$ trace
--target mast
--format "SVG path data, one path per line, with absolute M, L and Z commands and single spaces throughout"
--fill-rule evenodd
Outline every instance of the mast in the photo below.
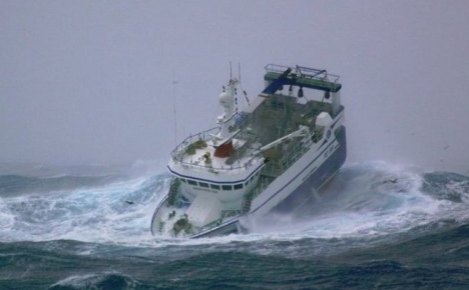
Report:
M 221 140 L 221 144 L 216 148 L 214 155 L 217 157 L 229 157 L 234 150 L 232 143 L 232 139 L 237 132 L 232 132 L 232 127 L 234 123 L 234 117 L 236 114 L 236 110 L 235 106 L 236 104 L 235 95 L 236 85 L 238 84 L 238 80 L 231 78 L 226 88 L 224 86 L 222 92 L 219 97 L 219 102 L 223 109 L 223 114 L 217 117 L 217 123 L 221 128 L 220 132 L 216 138 Z
M 232 126 L 235 113 L 236 113 L 235 108 L 235 87 L 238 82 L 236 79 L 230 79 L 230 80 L 226 88 L 224 87 L 223 91 L 219 97 L 219 102 L 223 109 L 223 114 L 217 117 L 217 122 L 221 127 L 221 131 L 218 137 L 222 140 L 229 138 L 231 134 L 230 131 L 230 127 Z

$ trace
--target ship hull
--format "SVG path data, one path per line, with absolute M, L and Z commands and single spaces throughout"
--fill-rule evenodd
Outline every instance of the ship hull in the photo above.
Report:
M 255 208 L 249 213 L 236 217 L 216 227 L 188 237 L 189 238 L 196 238 L 217 236 L 248 231 L 240 224 L 239 220 L 246 217 L 249 221 L 250 216 L 255 216 L 262 212 L 268 212 L 272 211 L 279 212 L 291 212 L 292 208 L 298 208 L 304 201 L 309 199 L 311 195 L 321 191 L 329 181 L 333 178 L 344 163 L 347 155 L 346 144 L 346 128 L 342 126 L 336 130 L 335 136 L 336 141 L 339 145 L 337 149 L 309 176 L 298 186 L 290 192 L 286 188 L 281 191 L 277 191 L 278 195 L 285 196 L 282 200 L 275 205 L 268 204 Z M 152 233 L 155 228 L 155 216 L 161 206 L 164 206 L 165 202 L 162 202 L 155 212 L 152 222 Z M 312 163 L 305 167 L 301 171 L 308 171 Z M 316 158 L 322 158 L 327 148 Z M 294 177 L 299 178 L 301 174 L 299 174 Z M 328 145 L 333 146 L 332 143 Z
M 322 194 L 322 191 L 326 186 L 334 177 L 341 167 L 345 162 L 347 154 L 346 137 L 346 129 L 343 125 L 336 134 L 337 141 L 339 142 L 340 146 L 323 164 L 296 189 L 286 198 L 271 211 L 278 212 L 291 212 L 293 208 L 297 208 L 312 197 L 317 197 L 314 195 Z
M 246 110 L 238 111 L 236 94 L 240 81 L 231 77 L 218 99 L 223 111 L 217 118 L 217 127 L 186 137 L 171 153 L 168 169 L 174 175 L 167 194 L 157 207 L 152 219 L 151 231 L 155 235 L 194 238 L 228 234 L 234 232 L 244 232 L 255 229 L 254 223 L 273 211 L 281 211 L 294 214 L 300 207 L 308 205 L 312 196 L 316 196 L 336 174 L 346 160 L 346 136 L 344 124 L 344 108 L 341 104 L 339 77 L 326 71 L 301 66 L 289 67 L 267 64 L 264 79 L 267 87 L 249 104 L 248 98 Z M 305 93 L 314 93 L 307 99 Z M 287 93 L 283 87 L 288 87 Z

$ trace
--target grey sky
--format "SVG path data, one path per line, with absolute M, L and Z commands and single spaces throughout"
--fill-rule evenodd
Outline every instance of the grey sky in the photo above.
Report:
M 108 164 L 146 160 L 166 161 L 174 143 L 173 102 L 173 78 L 177 80 L 178 139 L 211 126 L 217 114 L 217 97 L 229 74 L 229 61 L 242 64 L 244 87 L 253 98 L 262 88 L 263 66 L 269 63 L 288 65 L 297 64 L 325 69 L 340 75 L 343 86 L 342 99 L 346 108 L 349 148 L 349 162 L 384 160 L 394 164 L 403 164 L 465 172 L 469 171 L 469 53 L 469 1 L 170 1 L 12 1 L 0 0 L 0 162 L 33 162 L 59 164 Z

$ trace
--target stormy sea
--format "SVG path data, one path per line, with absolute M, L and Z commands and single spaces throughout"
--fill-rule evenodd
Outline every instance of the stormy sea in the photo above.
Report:
M 422 169 L 401 167 L 382 162 L 368 162 L 344 166 L 320 197 L 312 193 L 304 203 L 287 214 L 273 213 L 262 220 L 252 221 L 251 233 L 192 240 L 151 237 L 150 220 L 155 206 L 169 188 L 170 176 L 165 173 L 130 174 L 100 171 L 77 172 L 38 167 L 33 170 L 11 169 L 5 164 L 0 170 L 0 289 L 35 289 L 64 290 L 87 289 L 380 289 L 469 289 L 469 177 L 455 173 L 427 171 Z

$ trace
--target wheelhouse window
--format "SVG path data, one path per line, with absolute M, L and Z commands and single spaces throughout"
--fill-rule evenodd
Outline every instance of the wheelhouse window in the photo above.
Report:
M 220 190 L 220 186 L 215 184 L 210 184 L 210 188 L 217 190 Z
M 210 186 L 208 184 L 203 182 L 199 182 L 199 186 L 202 187 L 207 188 Z
M 222 189 L 225 190 L 232 190 L 232 185 L 222 185 Z
M 193 185 L 197 185 L 197 182 L 192 180 L 187 180 L 188 184 Z
M 243 188 L 243 184 L 235 184 L 233 188 L 235 189 L 233 190 L 242 189 Z

